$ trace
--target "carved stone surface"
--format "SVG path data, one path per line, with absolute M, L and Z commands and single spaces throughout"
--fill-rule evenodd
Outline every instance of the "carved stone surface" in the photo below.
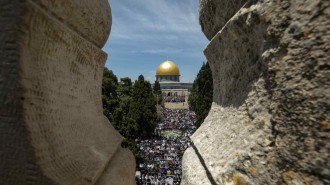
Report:
M 130 150 L 126 149 L 120 148 L 104 172 L 104 173 L 101 177 L 96 184 L 97 185 L 130 185 L 135 184 L 135 160 L 134 156 Z
M 330 5 L 328 1 L 315 0 L 279 1 L 275 0 L 267 1 L 251 1 L 239 10 L 232 6 L 227 0 L 228 6 L 222 6 L 225 1 L 215 1 L 214 7 L 221 6 L 222 14 L 235 10 L 236 14 L 231 17 L 225 25 L 216 32 L 210 27 L 204 27 L 204 32 L 207 37 L 212 39 L 204 51 L 213 72 L 214 92 L 214 101 L 209 114 L 202 125 L 192 137 L 195 147 L 187 150 L 183 158 L 183 166 L 184 184 L 230 184 L 330 184 L 330 164 L 328 160 L 330 156 L 329 111 L 330 87 L 330 43 Z M 201 4 L 200 10 L 204 14 L 218 16 L 213 13 L 207 13 L 210 9 Z M 202 17 L 205 25 L 214 23 Z
M 199 3 L 199 20 L 201 27 L 202 30 L 208 39 L 211 40 L 221 29 L 232 16 L 248 1 L 246 0 L 230 0 L 232 1 L 224 0 L 200 0 Z
M 40 6 L 43 10 L 48 12 L 52 16 L 53 16 L 63 23 L 69 28 L 81 35 L 84 39 L 89 41 L 101 48 L 103 47 L 107 40 L 110 33 L 112 20 L 110 7 L 108 1 L 104 0 L 76 0 L 72 1 L 62 0 L 34 0 L 31 2 L 34 2 Z
M 38 0 L 32 1 L 0 0 L 0 66 L 0 122 L 0 150 L 0 184 L 7 185 L 43 184 L 95 184 L 101 176 L 111 176 L 115 174 L 121 178 L 125 178 L 129 184 L 135 184 L 134 177 L 135 163 L 131 153 L 120 148 L 122 137 L 112 126 L 103 114 L 101 98 L 101 87 L 103 70 L 107 55 L 101 49 L 110 33 L 111 21 L 111 13 L 107 0 L 93 1 L 54 1 Z M 127 156 L 126 163 L 122 163 L 129 171 L 123 173 L 122 167 L 114 165 L 118 155 Z M 114 167 L 110 170 L 105 171 L 109 164 Z M 110 183 L 102 181 L 100 185 Z

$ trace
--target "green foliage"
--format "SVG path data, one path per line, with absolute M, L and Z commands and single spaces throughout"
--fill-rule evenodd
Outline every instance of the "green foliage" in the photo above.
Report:
M 118 93 L 120 97 L 124 97 L 131 96 L 133 89 L 132 83 L 130 78 L 126 77 L 127 78 L 121 78 L 120 81 L 118 89 Z
M 122 143 L 121 146 L 125 148 L 129 148 L 131 150 L 135 157 L 137 159 L 142 157 L 142 155 L 138 147 L 137 146 L 136 142 L 134 140 L 130 140 L 126 138 L 125 138 Z
M 149 136 L 153 131 L 156 125 L 157 118 L 156 105 L 156 101 L 149 82 L 145 81 L 142 74 L 133 86 L 132 82 L 130 78 L 121 78 L 118 84 L 118 78 L 114 75 L 112 71 L 105 68 L 104 70 L 102 84 L 102 98 L 104 115 L 108 118 L 116 130 L 118 130 L 121 135 L 125 137 L 122 146 L 131 150 L 136 157 L 140 156 L 139 150 L 136 145 L 135 140 L 138 138 Z
M 163 98 L 160 85 L 159 81 L 156 80 L 154 84 L 153 90 L 155 101 L 156 99 L 156 104 L 163 106 L 164 106 Z
M 161 94 L 161 89 L 159 81 L 156 80 L 154 84 L 153 91 L 154 94 Z
M 127 116 L 129 109 L 130 104 L 132 99 L 133 86 L 130 78 L 126 77 L 127 78 L 123 78 L 119 79 L 121 80 L 119 84 L 118 89 L 119 102 L 119 106 L 122 110 L 123 112 L 123 116 Z
M 136 82 L 135 80 L 132 96 L 132 99 L 129 110 L 128 117 L 135 119 L 137 127 L 137 131 L 141 137 L 146 137 L 150 136 L 154 129 L 156 125 L 157 119 L 156 107 L 156 103 L 152 92 L 151 85 L 148 81 L 145 81 L 143 76 L 141 74 Z
M 110 120 L 111 116 L 114 112 L 117 107 L 119 106 L 119 102 L 117 94 L 118 80 L 116 76 L 114 75 L 112 71 L 107 69 L 108 68 L 104 68 L 102 83 L 102 95 L 103 111 L 104 115 Z
M 203 64 L 195 80 L 194 81 L 191 93 L 188 100 L 191 107 L 191 108 L 195 111 L 196 115 L 197 126 L 199 127 L 207 116 L 212 104 L 213 98 L 213 85 L 212 72 L 210 67 L 208 63 L 203 63 Z

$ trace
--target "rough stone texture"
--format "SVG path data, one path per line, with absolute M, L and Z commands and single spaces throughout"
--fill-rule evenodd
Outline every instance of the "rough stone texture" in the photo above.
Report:
M 330 2 L 318 0 L 300 0 L 294 1 L 261 0 L 248 2 L 245 6 L 238 10 L 230 5 L 222 7 L 223 15 L 227 15 L 226 11 L 237 11 L 231 18 L 222 17 L 223 22 L 228 22 L 215 32 L 213 27 L 204 27 L 204 32 L 207 37 L 212 39 L 204 51 L 213 72 L 214 92 L 214 101 L 209 114 L 202 125 L 192 137 L 195 147 L 187 150 L 183 158 L 183 166 L 184 184 L 228 184 L 330 184 L 330 132 L 330 119 L 329 114 L 330 86 Z M 208 14 L 209 8 L 203 5 L 207 0 L 200 0 L 200 11 L 207 15 L 220 15 L 212 13 Z M 215 1 L 215 7 L 223 5 L 224 1 Z M 203 18 L 206 22 L 201 25 L 213 24 L 214 17 L 210 22 Z
M 50 14 L 55 17 L 62 22 L 68 27 L 79 34 L 87 40 L 99 47 L 103 47 L 107 40 L 110 33 L 112 20 L 111 15 L 111 10 L 108 1 L 102 0 L 82 0 L 78 1 L 56 0 L 32 0 Z
M 199 3 L 199 20 L 201 27 L 202 30 L 208 39 L 211 40 L 216 33 L 220 31 L 220 30 L 233 15 L 249 0 L 230 0 L 232 1 L 224 0 L 200 0 Z M 223 9 L 226 8 L 225 10 Z
M 118 151 L 111 162 L 106 169 L 104 173 L 101 177 L 96 184 L 97 185 L 128 185 L 135 184 L 135 160 L 134 156 L 130 150 L 121 148 Z
M 91 1 L 82 1 L 34 0 L 0 0 L 0 121 L 0 185 L 51 184 L 89 184 L 95 184 L 101 176 L 110 177 L 116 176 L 118 180 L 125 179 L 128 184 L 135 184 L 134 177 L 135 162 L 130 151 L 121 149 L 120 145 L 122 138 L 102 113 L 101 88 L 103 69 L 107 56 L 101 49 L 110 33 L 111 21 L 111 13 L 107 0 Z M 123 167 L 116 165 L 117 158 L 130 171 L 124 172 Z M 100 181 L 98 185 L 111 184 L 110 182 Z M 118 155 L 127 156 L 125 163 Z M 112 179 L 115 183 L 117 179 Z

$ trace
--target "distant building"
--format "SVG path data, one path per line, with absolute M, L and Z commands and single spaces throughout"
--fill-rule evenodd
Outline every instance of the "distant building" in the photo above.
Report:
M 162 63 L 161 63 L 157 69 L 156 74 L 156 80 L 160 82 L 160 86 L 162 90 L 181 89 L 187 89 L 189 93 L 190 92 L 192 87 L 192 83 L 181 83 L 180 80 L 180 73 L 179 69 L 176 64 L 171 61 L 167 60 Z
M 181 83 L 180 80 L 180 73 L 179 69 L 176 64 L 171 61 L 167 60 L 160 64 L 156 72 L 156 80 L 159 81 L 162 92 L 163 97 L 165 102 L 187 102 L 188 100 L 189 92 L 191 91 L 192 87 L 192 83 Z M 186 106 L 188 105 L 186 104 L 182 104 Z

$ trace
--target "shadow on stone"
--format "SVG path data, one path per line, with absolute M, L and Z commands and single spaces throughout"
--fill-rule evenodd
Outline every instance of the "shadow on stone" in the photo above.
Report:
M 196 147 L 192 141 L 192 148 L 193 148 L 201 163 L 206 172 L 206 174 L 209 180 L 212 185 L 217 185 L 217 184 L 214 179 L 212 175 L 208 169 L 206 165 L 204 160 Z

